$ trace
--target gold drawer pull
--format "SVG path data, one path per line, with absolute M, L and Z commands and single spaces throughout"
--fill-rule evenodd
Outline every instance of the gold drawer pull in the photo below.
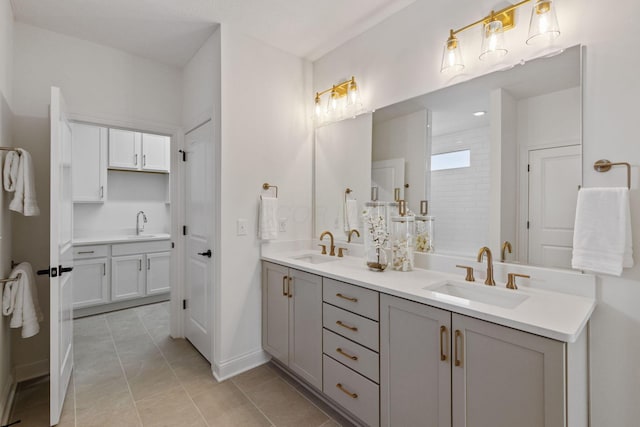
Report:
M 351 355 L 345 352 L 340 348 L 337 348 L 336 351 L 337 352 L 342 355 L 354 361 L 358 361 L 358 357 L 354 355 Z
M 336 387 L 353 399 L 357 399 L 358 398 L 358 394 L 356 393 L 352 393 L 347 390 L 343 387 L 341 383 L 338 383 L 337 385 L 336 383 Z
M 339 293 L 337 293 L 336 296 L 337 297 L 347 300 L 351 302 L 358 302 L 358 299 L 353 297 L 344 296 L 343 294 Z
M 458 345 L 459 337 L 460 339 L 460 353 L 462 353 L 463 339 L 462 334 L 460 330 L 456 330 L 455 333 L 455 348 L 454 346 L 455 354 L 455 366 L 461 366 L 461 359 L 459 355 L 459 349 Z
M 445 361 L 447 360 L 447 356 L 444 351 L 445 347 L 443 343 L 444 339 L 447 334 L 447 330 L 446 326 L 442 325 L 440 328 L 440 355 L 441 361 Z
M 336 321 L 336 323 L 337 325 L 350 330 L 354 332 L 357 332 L 358 330 L 358 328 L 353 326 L 349 326 L 345 324 L 341 321 Z

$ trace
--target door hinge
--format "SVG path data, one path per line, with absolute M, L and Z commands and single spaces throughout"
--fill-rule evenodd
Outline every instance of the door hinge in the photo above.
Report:
M 183 230 L 182 232 L 185 237 L 187 234 L 187 226 L 185 225 L 183 225 Z
M 183 150 L 179 150 L 180 154 L 181 152 L 182 157 L 182 161 L 184 162 L 188 161 L 186 159 L 186 151 Z
M 531 222 L 527 221 L 526 226 L 527 229 L 531 228 L 530 227 L 530 223 Z
M 528 164 L 527 167 L 527 172 L 530 172 L 530 164 Z
M 171 242 L 171 247 L 172 249 L 175 248 L 175 243 L 173 242 Z
M 187 308 L 187 300 L 185 299 L 183 299 L 183 310 L 186 310 Z

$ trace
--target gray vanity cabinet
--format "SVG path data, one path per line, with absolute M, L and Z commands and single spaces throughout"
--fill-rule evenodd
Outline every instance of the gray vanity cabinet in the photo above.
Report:
M 322 390 L 322 277 L 267 262 L 263 262 L 262 273 L 263 323 L 263 348 L 280 362 L 285 365 L 318 390 Z

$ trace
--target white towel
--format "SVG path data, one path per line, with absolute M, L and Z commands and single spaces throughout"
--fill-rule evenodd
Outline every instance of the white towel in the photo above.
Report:
M 629 197 L 629 190 L 625 188 L 589 188 L 580 190 L 578 195 L 574 233 L 572 268 L 581 269 L 601 273 L 620 276 L 623 268 L 633 267 L 632 246 L 631 219 Z
M 16 184 L 18 175 L 18 171 L 20 158 L 18 153 L 14 151 L 9 151 L 5 158 L 3 174 L 3 181 L 4 189 L 8 192 L 14 192 L 16 188 Z
M 359 229 L 359 219 L 360 217 L 358 209 L 358 205 L 357 200 L 353 199 L 348 199 L 345 203 L 345 207 L 344 226 L 345 232 L 349 232 L 353 229 Z
M 270 240 L 277 239 L 278 235 L 278 223 L 277 219 L 278 209 L 278 199 L 273 197 L 265 197 L 261 197 L 259 218 L 258 237 L 263 240 Z
M 9 206 L 10 210 L 21 213 L 25 216 L 36 216 L 41 213 L 37 204 L 35 186 L 35 182 L 33 165 L 30 154 L 25 150 L 21 149 L 17 149 L 20 155 L 17 177 L 17 182 L 14 197 Z
M 23 262 L 14 268 L 9 278 L 16 278 L 20 273 L 20 279 L 10 282 L 5 283 L 5 287 L 3 295 L 2 310 L 5 316 L 12 315 L 10 322 L 10 328 L 18 328 L 22 327 L 21 336 L 27 338 L 34 336 L 39 332 L 39 322 L 43 320 L 43 315 L 40 309 L 35 282 L 35 277 L 31 266 L 28 262 Z

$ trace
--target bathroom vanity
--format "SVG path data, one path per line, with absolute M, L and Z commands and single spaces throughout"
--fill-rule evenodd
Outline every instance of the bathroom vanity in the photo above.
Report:
M 495 426 L 588 426 L 588 320 L 595 306 L 594 298 L 536 289 L 534 273 L 530 283 L 515 290 L 505 289 L 504 280 L 495 287 L 486 286 L 480 282 L 465 282 L 463 276 L 423 269 L 406 272 L 385 271 L 381 273 L 369 271 L 361 257 L 331 257 L 317 253 L 310 246 L 297 249 L 263 251 L 263 347 L 280 366 L 356 422 L 371 426 L 397 426 L 401 425 L 450 426 L 480 425 Z M 591 284 L 593 276 L 565 272 L 576 280 Z

